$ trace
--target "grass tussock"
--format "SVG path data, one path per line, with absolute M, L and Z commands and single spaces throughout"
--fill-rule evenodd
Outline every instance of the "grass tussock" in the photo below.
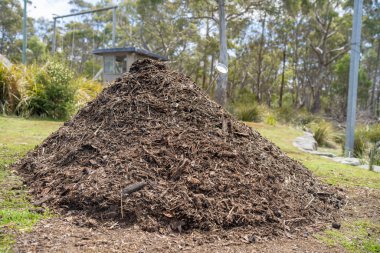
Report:
M 20 69 L 15 65 L 9 68 L 0 63 L 0 110 L 2 114 L 6 114 L 11 113 L 15 110 L 20 99 L 20 89 L 21 85 L 20 76 Z

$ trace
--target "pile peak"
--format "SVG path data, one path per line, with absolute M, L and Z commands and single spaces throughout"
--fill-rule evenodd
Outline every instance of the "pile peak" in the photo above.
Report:
M 194 229 L 205 230 L 244 227 L 251 229 L 252 233 L 262 236 L 272 236 L 294 231 L 300 226 L 328 220 L 335 214 L 341 203 L 334 190 L 318 182 L 307 169 L 281 152 L 275 145 L 244 124 L 236 120 L 212 100 L 187 77 L 166 67 L 164 63 L 145 59 L 133 63 L 130 72 L 117 80 L 78 113 L 75 117 L 46 139 L 43 143 L 15 165 L 31 189 L 37 201 L 64 212 L 77 212 L 97 221 L 117 220 L 121 224 L 136 223 L 145 230 L 154 231 L 170 227 L 175 230 L 184 231 Z

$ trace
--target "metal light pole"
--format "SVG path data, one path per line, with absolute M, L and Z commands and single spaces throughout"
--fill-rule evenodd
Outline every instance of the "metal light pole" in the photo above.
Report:
M 26 29 L 27 19 L 27 0 L 24 0 L 23 18 L 22 29 L 23 38 L 22 51 L 22 63 L 25 64 L 26 64 L 26 57 L 27 39 Z
M 356 115 L 357 89 L 358 85 L 358 78 L 360 55 L 360 50 L 361 28 L 362 10 L 363 0 L 355 0 L 354 5 L 353 25 L 351 43 L 350 63 L 349 82 L 348 100 L 347 111 L 347 121 L 345 149 L 345 155 L 349 157 L 353 157 L 354 143 L 354 138 Z

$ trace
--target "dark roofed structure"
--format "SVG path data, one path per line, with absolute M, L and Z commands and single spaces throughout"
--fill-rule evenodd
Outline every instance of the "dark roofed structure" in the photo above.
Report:
M 164 61 L 168 61 L 168 58 L 151 52 L 146 50 L 133 47 L 126 47 L 122 48 L 117 48 L 95 49 L 93 52 L 94 55 L 102 56 L 103 60 L 103 82 L 110 82 L 114 80 L 122 74 L 129 71 L 130 67 L 135 61 L 143 58 L 147 58 Z

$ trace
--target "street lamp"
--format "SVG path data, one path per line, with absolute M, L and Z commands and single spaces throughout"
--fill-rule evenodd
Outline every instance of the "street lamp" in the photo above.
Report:
M 214 83 L 221 73 L 222 74 L 224 75 L 228 73 L 228 69 L 227 66 L 220 62 L 215 65 L 216 72 L 214 72 L 212 79 L 208 88 L 207 87 L 207 91 L 209 94 L 211 87 L 213 87 Z

